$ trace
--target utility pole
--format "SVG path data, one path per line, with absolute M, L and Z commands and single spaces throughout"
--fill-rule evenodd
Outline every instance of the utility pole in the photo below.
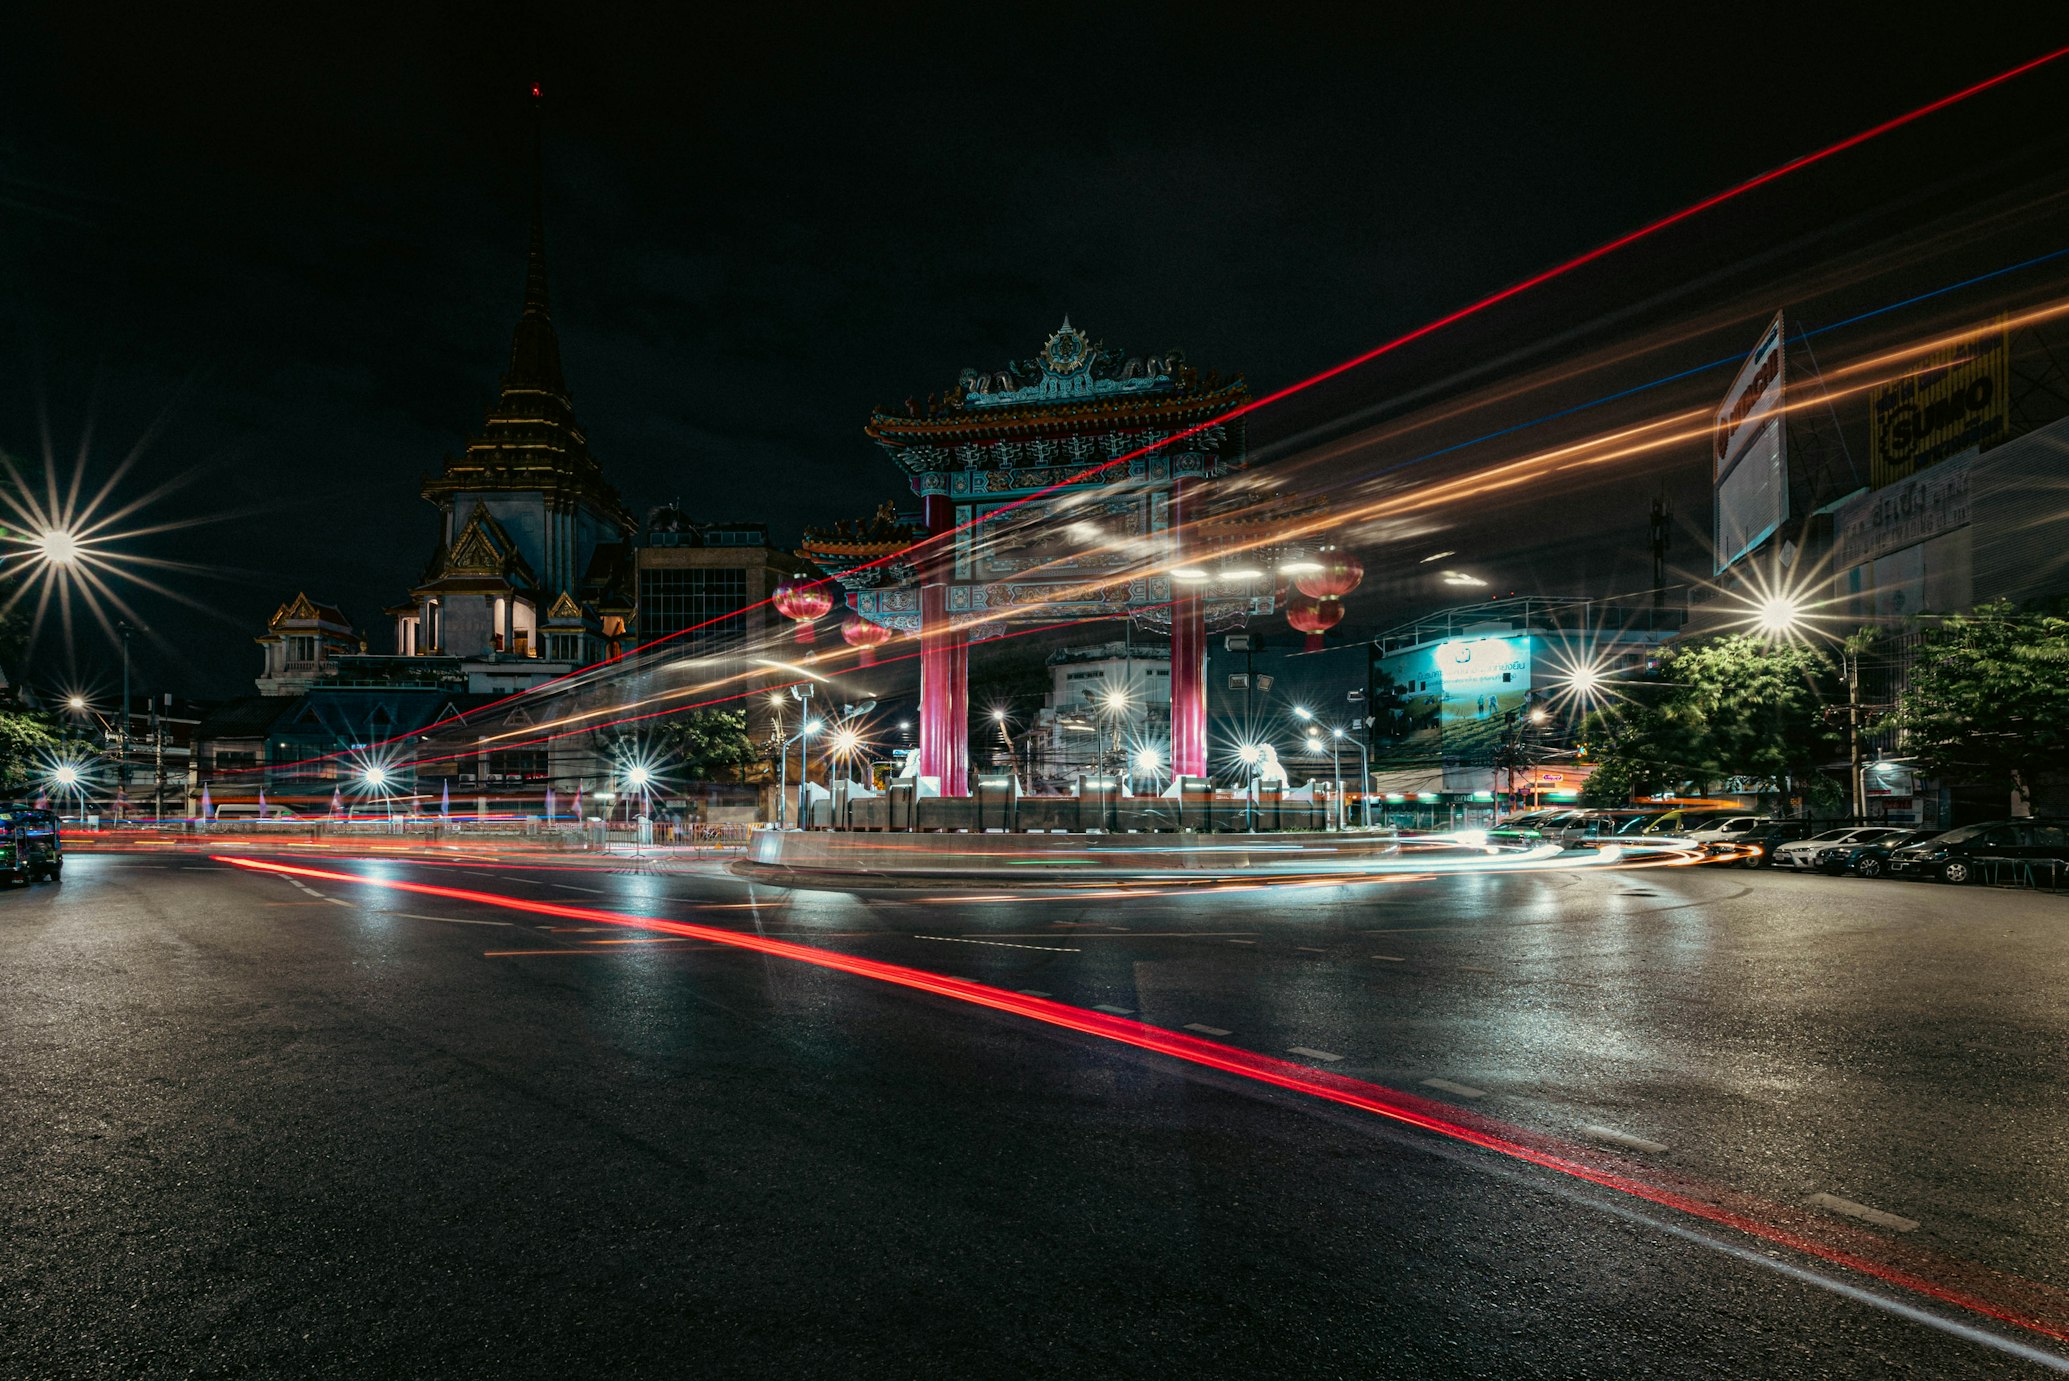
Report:
M 115 814 L 119 820 L 127 811 L 128 806 L 130 722 L 131 718 L 131 642 L 135 630 L 126 620 L 117 625 L 122 644 L 123 662 L 121 717 L 118 735 L 117 770 L 117 804 Z
M 1853 818 L 1864 821 L 1867 816 L 1860 729 L 1859 649 L 1850 638 L 1842 647 L 1848 702 L 1848 740 L 1850 789 Z
M 154 821 L 162 820 L 165 782 L 164 759 L 164 735 L 160 717 L 158 700 L 154 697 L 151 703 L 150 726 L 153 749 L 154 779 Z
M 1652 556 L 1652 604 L 1656 612 L 1663 608 L 1666 579 L 1665 562 L 1671 539 L 1671 512 L 1664 495 L 1651 500 L 1649 516 L 1649 538 Z

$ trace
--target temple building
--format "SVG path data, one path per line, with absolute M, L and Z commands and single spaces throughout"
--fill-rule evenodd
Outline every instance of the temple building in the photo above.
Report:
M 268 622 L 267 631 L 254 640 L 264 649 L 264 670 L 254 681 L 259 695 L 276 697 L 302 694 L 315 684 L 336 676 L 340 659 L 365 652 L 365 646 L 344 614 L 333 605 L 312 602 L 306 594 L 298 593 L 293 600 L 278 607 Z
M 521 312 L 513 336 L 509 365 L 479 433 L 422 486 L 422 496 L 440 511 L 439 537 L 429 563 L 407 602 L 390 609 L 397 656 L 457 658 L 477 691 L 519 689 L 619 652 L 634 615 L 632 540 L 638 526 L 594 457 L 574 414 L 549 308 L 542 215 L 535 206 Z

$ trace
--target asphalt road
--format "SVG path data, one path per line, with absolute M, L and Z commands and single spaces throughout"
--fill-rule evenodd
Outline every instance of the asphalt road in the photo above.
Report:
M 298 865 L 773 936 L 1053 998 L 1418 1095 L 1522 1135 L 1570 1144 L 1593 1165 L 1745 1210 L 1745 1231 L 1460 1140 L 1040 1022 L 740 948 L 464 899 L 254 873 L 201 859 L 74 854 L 64 883 L 0 894 L 0 1376 L 1400 1376 L 1949 1377 L 2048 1375 L 2045 1337 L 1891 1282 L 1895 1273 L 2057 1322 L 2068 1254 L 2069 897 L 1692 868 L 1115 897 L 785 891 L 725 875 L 299 858 Z M 1762 1222 L 1858 1248 L 1866 1270 L 1778 1241 Z

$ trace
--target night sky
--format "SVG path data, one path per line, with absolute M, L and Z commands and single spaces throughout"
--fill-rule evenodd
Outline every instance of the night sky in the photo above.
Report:
M 236 517 L 137 538 L 136 551 L 213 568 L 171 578 L 207 611 L 139 591 L 145 681 L 188 694 L 247 694 L 265 616 L 298 590 L 340 604 L 385 651 L 383 608 L 401 598 L 433 550 L 435 513 L 416 489 L 477 423 L 503 367 L 521 288 L 528 208 L 530 83 L 548 97 L 548 236 L 556 321 L 578 414 L 604 467 L 636 512 L 675 498 L 702 518 L 765 520 L 787 546 L 803 525 L 863 514 L 902 488 L 860 430 L 872 406 L 948 389 L 961 369 L 1031 356 L 1063 315 L 1130 354 L 1181 347 L 1192 361 L 1274 388 L 1720 187 L 2035 55 L 2061 39 L 2008 22 L 1956 23 L 1945 5 L 1768 25 L 1743 5 L 1674 17 L 1563 6 L 1508 20 L 1480 7 L 1078 6 L 610 7 L 179 7 L 64 3 L 15 10 L 0 63 L 0 449 L 38 457 L 44 416 L 65 475 L 90 421 L 89 486 L 149 436 L 120 498 L 185 479 L 133 523 Z M 2061 205 L 2069 70 L 2051 70 L 1899 134 L 1253 421 L 1253 451 L 1281 457 L 1400 409 L 1407 396 L 1470 397 L 1466 371 L 1501 359 L 1535 371 L 1653 339 L 1658 351 L 1558 391 L 1487 405 L 1415 442 L 1440 444 L 1749 345 L 1783 302 L 1826 320 L 2069 243 Z M 1457 546 L 1501 589 L 1614 588 L 1643 568 L 1646 498 L 1667 491 L 1689 529 L 1676 553 L 1696 565 L 1708 513 L 1704 451 L 1537 501 L 1530 513 L 1466 512 L 1377 551 L 1352 621 L 1379 626 L 1443 600 L 1413 567 L 1426 550 Z M 113 652 L 101 634 L 44 634 L 31 678 L 105 677 Z M 2065 279 L 2058 265 L 2016 284 L 2020 302 Z M 1714 397 L 1727 374 L 1667 401 Z

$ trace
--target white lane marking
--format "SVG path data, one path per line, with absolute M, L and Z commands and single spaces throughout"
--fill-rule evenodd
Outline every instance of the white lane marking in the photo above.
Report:
M 562 883 L 555 883 L 551 885 L 561 889 L 574 891 L 597 895 L 604 895 L 606 890 Z
M 1808 1205 L 1818 1207 L 1898 1232 L 1909 1232 L 1919 1228 L 1919 1222 L 1870 1207 L 1820 1191 L 1805 1201 Z
M 1051 993 L 1041 990 L 1021 989 L 1016 991 L 1023 995 L 1034 996 L 1040 998 L 1049 998 L 1053 996 Z
M 1228 943 L 1238 945 L 1254 945 L 1256 942 L 1252 940 L 1235 939 L 1227 941 Z
M 1094 1004 L 1095 1009 L 1117 1015 L 1134 1015 L 1134 1009 L 1107 1004 Z
M 453 918 L 416 913 L 388 912 L 399 917 L 455 924 L 482 926 L 508 927 L 514 928 L 517 923 L 505 921 Z
M 1421 1081 L 1423 1085 L 1452 1093 L 1458 1096 L 1468 1098 L 1478 1098 L 1486 1096 L 1486 1091 L 1478 1088 L 1438 1078 L 1428 1078 Z
M 350 907 L 353 904 L 343 899 L 328 897 L 327 896 L 319 898 L 331 904 Z
M 1326 953 L 1326 949 L 1313 947 L 1295 947 L 1299 952 L 1320 953 Z
M 1047 952 L 1077 953 L 1082 951 L 1075 948 L 1019 944 L 1003 942 L 928 935 L 915 935 L 911 938 L 933 941 L 961 943 Z
M 1346 1057 L 1339 1054 L 1302 1046 L 1288 1047 L 1290 1053 L 1327 1062 L 1333 1062 L 1341 1060 Z
M 1635 1150 L 1651 1153 L 1661 1153 L 1670 1149 L 1665 1145 L 1613 1128 L 1592 1124 L 1583 1124 L 1580 1129 L 1583 1135 L 1595 1140 Z
M 1225 1037 L 1231 1034 L 1229 1030 L 1199 1023 L 1187 1023 L 1183 1029 L 1197 1032 L 1216 1037 Z

